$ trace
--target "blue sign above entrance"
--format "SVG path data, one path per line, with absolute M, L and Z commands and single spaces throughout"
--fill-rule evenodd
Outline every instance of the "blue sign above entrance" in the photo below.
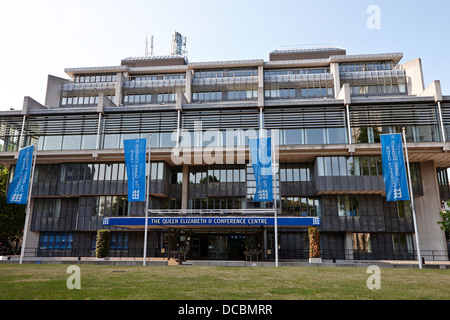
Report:
M 149 227 L 156 226 L 184 226 L 188 227 L 193 226 L 274 226 L 274 217 L 240 217 L 234 216 L 222 217 L 212 216 L 192 217 L 184 216 L 182 217 L 149 217 L 147 222 Z M 278 226 L 293 227 L 297 227 L 320 226 L 320 217 L 278 217 L 277 222 Z M 136 227 L 145 226 L 145 217 L 108 217 L 103 219 L 103 226 Z

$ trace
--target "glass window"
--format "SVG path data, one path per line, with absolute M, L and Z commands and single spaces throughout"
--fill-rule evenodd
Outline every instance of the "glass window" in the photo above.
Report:
M 303 129 L 285 129 L 284 131 L 285 141 L 284 139 L 284 144 L 288 145 L 293 144 L 304 144 L 303 137 Z
M 344 128 L 329 128 L 327 129 L 328 137 L 328 143 L 331 144 L 338 144 L 347 143 L 347 138 L 346 129 Z
M 308 128 L 306 129 L 305 130 L 306 144 L 324 144 L 324 138 L 323 133 L 324 135 L 324 129 L 322 128 Z
M 82 136 L 81 149 L 87 150 L 85 149 L 96 149 L 97 137 L 97 135 L 84 135 Z
M 63 145 L 62 149 L 65 150 L 79 150 L 81 145 L 81 135 L 65 135 L 63 138 Z
M 103 148 L 106 149 L 112 149 L 119 148 L 119 134 L 105 134 L 104 137 Z
M 359 216 L 359 207 L 358 198 L 357 196 L 347 195 L 339 195 L 338 198 L 338 215 L 341 216 Z
M 412 214 L 410 203 L 409 199 L 405 201 L 396 201 L 397 209 L 397 213 L 399 218 L 411 218 Z
M 62 136 L 45 136 L 43 148 L 43 150 L 61 150 Z
M 352 236 L 353 251 L 366 252 L 372 252 L 370 233 L 353 233 Z

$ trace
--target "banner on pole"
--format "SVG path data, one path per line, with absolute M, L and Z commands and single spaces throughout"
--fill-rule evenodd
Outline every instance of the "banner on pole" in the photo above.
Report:
M 381 140 L 382 156 L 383 178 L 385 185 L 386 197 L 386 201 L 410 200 L 409 191 L 408 187 L 402 143 L 401 134 L 384 134 L 380 136 Z
M 249 144 L 251 156 L 252 165 L 256 183 L 256 190 L 254 200 L 256 202 L 273 201 L 273 194 L 272 171 L 272 161 L 271 138 L 267 137 L 268 138 L 263 138 L 249 139 Z
M 134 139 L 124 140 L 125 160 L 126 167 L 128 179 L 128 201 L 131 202 L 145 201 L 146 177 L 146 141 L 145 137 L 140 139 Z
M 16 165 L 13 179 L 9 186 L 8 190 L 7 201 L 8 204 L 27 204 L 29 187 L 30 178 L 32 167 L 33 156 L 34 146 L 30 146 L 22 149 L 19 153 L 18 161 Z

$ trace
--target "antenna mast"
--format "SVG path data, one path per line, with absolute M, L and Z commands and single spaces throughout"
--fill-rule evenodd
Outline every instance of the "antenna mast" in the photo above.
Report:
M 182 36 L 179 32 L 175 31 L 174 36 L 173 34 L 172 40 L 171 55 L 180 55 L 186 57 L 187 55 L 186 44 L 187 38 Z
M 153 34 L 151 37 L 150 49 L 150 53 L 149 51 L 148 44 L 148 38 L 146 37 L 145 51 L 145 55 L 146 57 L 151 56 L 153 56 Z

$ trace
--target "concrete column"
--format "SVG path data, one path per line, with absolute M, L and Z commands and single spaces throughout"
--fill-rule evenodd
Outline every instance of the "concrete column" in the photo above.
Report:
M 120 72 L 118 73 L 116 78 L 117 78 L 115 94 L 115 104 L 116 106 L 120 106 L 122 103 L 122 99 L 123 95 L 122 92 L 124 77 L 122 73 Z
M 50 108 L 59 108 L 60 106 L 61 100 L 62 84 L 70 83 L 70 80 L 65 79 L 50 75 L 48 75 L 47 88 L 45 102 L 45 107 Z
M 334 95 L 337 100 L 341 89 L 340 79 L 339 70 L 339 64 L 337 63 L 330 63 L 330 72 L 333 76 L 334 86 Z
M 406 78 L 407 84 L 407 89 L 408 95 L 419 95 L 425 90 L 424 79 L 422 69 L 421 58 L 417 58 L 410 61 L 399 65 L 399 68 L 405 71 Z
M 264 108 L 264 98 L 265 100 L 264 91 L 264 67 L 262 66 L 258 66 L 258 107 L 263 108 Z
M 190 104 L 192 101 L 192 86 L 193 70 L 189 69 L 187 70 L 186 71 L 186 78 L 185 93 L 185 97 L 188 103 Z
M 188 209 L 188 205 L 189 187 L 189 165 L 183 165 L 183 174 L 182 193 L 182 198 L 181 209 Z
M 436 169 L 434 161 L 420 162 L 420 165 L 424 196 L 415 197 L 415 201 L 417 221 L 421 254 L 426 260 L 448 260 L 448 257 L 444 230 L 443 232 L 436 222 L 441 221 L 440 213 L 441 207 L 440 195 L 438 185 Z

